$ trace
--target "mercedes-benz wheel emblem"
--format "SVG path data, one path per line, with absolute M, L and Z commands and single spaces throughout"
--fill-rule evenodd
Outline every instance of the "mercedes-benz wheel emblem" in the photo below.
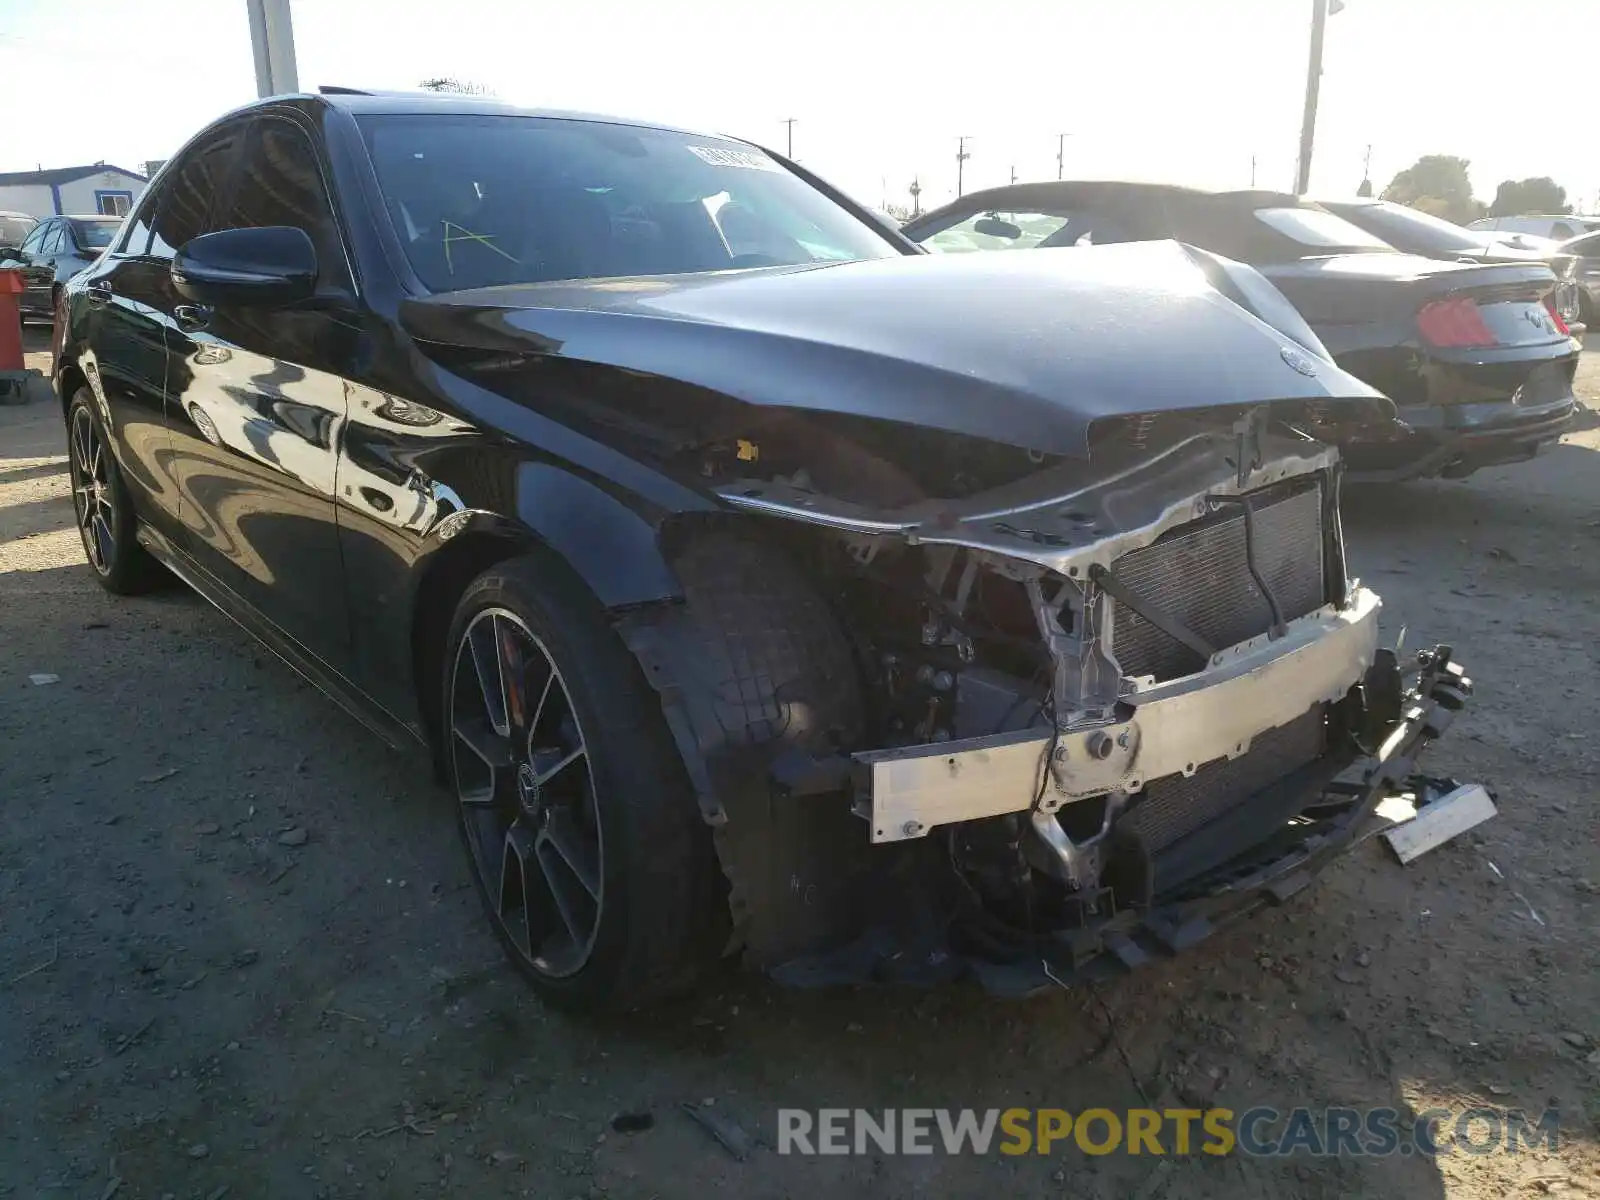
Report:
M 536 814 L 540 806 L 540 788 L 535 771 L 531 763 L 523 762 L 519 767 L 517 773 L 517 785 L 519 804 L 530 815 Z
M 1311 355 L 1292 346 L 1282 346 L 1280 350 L 1280 356 L 1287 365 L 1304 376 L 1313 377 L 1317 375 L 1318 369 L 1316 361 Z

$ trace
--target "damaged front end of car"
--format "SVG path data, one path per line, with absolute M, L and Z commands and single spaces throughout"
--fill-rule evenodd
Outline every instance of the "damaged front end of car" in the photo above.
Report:
M 1382 797 L 1404 787 L 1421 753 L 1466 702 L 1471 686 L 1446 646 L 1402 663 L 1378 641 L 1379 598 L 1347 575 L 1339 516 L 1339 456 L 1317 429 L 1326 411 L 1265 405 L 1219 412 L 1100 421 L 1090 460 L 1034 458 L 1035 467 L 950 497 L 905 499 L 907 475 L 854 447 L 844 470 L 763 470 L 759 443 L 744 440 L 713 482 L 732 527 L 782 547 L 849 643 L 836 670 L 856 695 L 840 705 L 762 665 L 785 649 L 762 629 L 719 631 L 755 688 L 771 684 L 772 737 L 751 740 L 727 713 L 745 698 L 705 685 L 705 630 L 716 596 L 691 584 L 686 607 L 624 614 L 618 626 L 657 689 L 723 858 L 738 948 L 787 983 L 926 982 L 972 974 L 997 993 L 1017 994 L 1186 948 L 1229 917 L 1287 898 L 1356 840 Z M 868 479 L 867 484 L 824 488 L 823 477 Z M 895 493 L 894 505 L 863 500 L 872 491 Z

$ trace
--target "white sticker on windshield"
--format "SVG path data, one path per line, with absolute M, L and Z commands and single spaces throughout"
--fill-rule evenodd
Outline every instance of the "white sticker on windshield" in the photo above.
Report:
M 758 151 L 738 148 L 689 145 L 687 149 L 705 162 L 713 166 L 734 167 L 778 172 L 782 169 L 768 156 Z

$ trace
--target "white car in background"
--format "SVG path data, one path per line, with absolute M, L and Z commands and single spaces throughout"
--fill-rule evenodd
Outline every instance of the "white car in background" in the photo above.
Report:
M 1472 230 L 1521 235 L 1560 242 L 1591 232 L 1600 231 L 1600 217 L 1589 217 L 1566 214 L 1532 214 L 1515 216 L 1487 217 L 1472 222 L 1466 227 Z
M 18 212 L 0 211 L 0 247 L 17 248 L 38 223 L 38 219 L 30 215 Z

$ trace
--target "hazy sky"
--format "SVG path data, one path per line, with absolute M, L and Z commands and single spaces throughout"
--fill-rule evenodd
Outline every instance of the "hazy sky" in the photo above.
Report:
M 291 0 L 300 83 L 408 89 L 434 74 L 476 80 L 511 102 L 639 116 L 728 133 L 784 149 L 784 117 L 795 117 L 794 152 L 801 161 L 869 204 L 904 203 L 912 176 L 921 176 L 925 206 L 954 196 L 956 135 L 968 135 L 967 189 L 1056 175 L 1057 133 L 1066 132 L 1067 176 L 1153 178 L 1221 187 L 1249 185 L 1253 154 L 1260 187 L 1291 187 L 1308 46 L 1311 0 L 803 0 L 572 0 Z M 1377 187 L 1424 152 L 1468 156 L 1476 192 L 1486 200 L 1502 178 L 1551 173 L 1585 209 L 1600 209 L 1600 143 L 1593 135 L 1592 51 L 1600 40 L 1600 0 L 1351 0 L 1329 23 L 1312 191 L 1353 193 L 1369 142 Z M 204 122 L 255 95 L 245 0 L 0 0 L 0 170 L 165 158 Z

